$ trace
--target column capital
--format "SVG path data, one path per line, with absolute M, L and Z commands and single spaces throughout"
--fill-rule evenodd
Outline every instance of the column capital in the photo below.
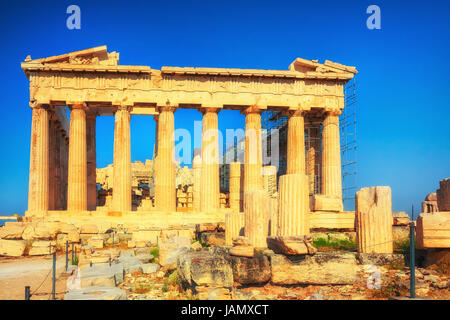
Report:
M 172 106 L 157 106 L 156 105 L 155 110 L 160 113 L 164 111 L 175 112 L 177 108 L 178 107 Z
M 36 101 L 30 101 L 29 104 L 30 108 L 33 109 L 44 109 L 48 110 L 50 108 L 50 104 L 48 103 L 44 103 Z
M 264 111 L 267 110 L 267 106 L 255 105 L 251 105 L 241 111 L 241 114 L 248 115 L 246 114 L 252 113 L 256 113 L 260 114 Z
M 118 112 L 119 111 L 124 111 L 131 112 L 131 111 L 133 107 L 133 105 L 127 104 L 119 104 L 116 107 Z
M 221 111 L 221 109 L 220 108 L 212 107 L 202 107 L 204 108 L 199 108 L 198 111 L 203 114 L 208 113 L 217 113 Z
M 305 116 L 308 110 L 302 109 L 297 109 L 295 110 L 291 110 L 281 111 L 282 115 L 289 117 L 301 116 Z
M 86 111 L 88 108 L 87 109 L 87 104 L 84 102 L 79 102 L 71 101 L 66 104 L 72 109 L 81 109 Z
M 324 110 L 324 114 L 327 115 L 337 116 L 341 115 L 342 111 L 341 109 L 335 109 L 329 108 L 325 108 Z

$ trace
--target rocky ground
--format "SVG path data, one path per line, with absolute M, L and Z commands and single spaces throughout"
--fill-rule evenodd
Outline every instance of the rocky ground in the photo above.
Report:
M 183 270 L 180 265 L 168 264 L 160 266 L 159 252 L 154 248 L 129 249 L 124 246 L 120 247 L 91 250 L 88 246 L 79 254 L 79 265 L 85 272 L 81 278 L 84 287 L 92 292 L 100 288 L 110 287 L 115 290 L 109 298 L 113 299 L 144 300 L 226 299 L 247 300 L 378 300 L 398 296 L 409 296 L 409 269 L 403 265 L 390 263 L 374 268 L 369 265 L 358 265 L 358 273 L 353 283 L 344 285 L 278 285 L 269 280 L 265 283 L 244 285 L 237 282 L 217 285 L 222 280 L 202 279 L 206 284 L 193 289 L 183 284 Z M 52 265 L 51 255 L 42 257 L 0 258 L 0 299 L 24 299 L 24 286 L 29 285 L 34 293 L 31 299 L 49 299 L 51 295 L 51 275 L 45 278 Z M 445 266 L 432 265 L 428 268 L 416 268 L 416 296 L 434 299 L 450 300 L 450 269 Z M 67 295 L 66 284 L 69 275 L 64 274 L 64 254 L 59 254 L 57 261 L 57 299 L 71 298 L 78 299 L 76 295 Z M 214 255 L 222 251 L 198 246 L 189 254 L 199 260 L 204 254 L 206 258 L 213 252 L 211 265 L 206 262 L 205 267 L 222 268 Z

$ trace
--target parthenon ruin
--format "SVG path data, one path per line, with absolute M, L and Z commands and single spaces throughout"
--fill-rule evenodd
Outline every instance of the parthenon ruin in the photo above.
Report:
M 306 208 L 323 215 L 341 213 L 334 221 L 344 221 L 339 217 L 346 217 L 342 203 L 339 115 L 344 107 L 343 87 L 357 72 L 355 68 L 328 61 L 324 63 L 297 58 L 289 66 L 288 70 L 265 70 L 179 67 L 163 67 L 159 70 L 144 66 L 118 65 L 119 53 L 107 51 L 106 45 L 56 56 L 38 59 L 27 58 L 21 65 L 30 82 L 30 105 L 32 112 L 29 194 L 27 217 L 38 217 L 69 214 L 95 216 L 98 211 L 96 207 L 96 156 L 95 125 L 97 115 L 115 115 L 112 203 L 105 215 L 122 217 L 132 215 L 132 196 L 130 130 L 130 117 L 134 115 L 151 115 L 156 122 L 154 171 L 155 175 L 155 207 L 149 210 L 164 216 L 176 212 L 175 163 L 173 159 L 174 142 L 173 137 L 175 111 L 180 108 L 198 109 L 203 115 L 201 166 L 199 178 L 200 186 L 194 186 L 194 190 L 200 188 L 194 203 L 198 203 L 198 215 L 214 216 L 223 221 L 223 215 L 219 203 L 219 160 L 217 131 L 220 111 L 224 109 L 238 110 L 245 115 L 245 161 L 242 175 L 244 192 L 263 189 L 261 154 L 261 112 L 274 109 L 288 116 L 287 175 L 296 175 L 301 181 L 308 180 L 305 161 L 305 118 L 321 118 L 323 122 L 322 131 L 316 133 L 322 141 L 321 174 L 321 194 L 312 195 Z M 234 196 L 244 197 L 234 190 L 228 190 Z M 66 106 L 70 112 L 70 124 L 66 114 Z M 305 185 L 301 192 L 307 193 L 309 188 Z M 354 221 L 354 212 L 349 220 Z M 230 187 L 241 185 L 234 183 Z

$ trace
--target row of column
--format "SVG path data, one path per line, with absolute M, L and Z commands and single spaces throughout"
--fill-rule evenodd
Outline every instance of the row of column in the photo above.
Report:
M 96 210 L 96 189 L 95 172 L 96 168 L 95 137 L 95 114 L 87 114 L 87 106 L 81 103 L 71 105 L 69 145 L 67 153 L 67 138 L 54 132 L 61 131 L 49 117 L 49 107 L 45 105 L 33 105 L 30 164 L 29 211 L 44 211 L 65 208 L 65 199 L 61 198 L 67 185 L 67 211 Z M 201 157 L 196 154 L 194 169 L 200 188 L 196 187 L 195 193 L 200 195 L 200 202 L 196 198 L 194 207 L 204 213 L 218 210 L 220 205 L 218 109 L 212 108 L 202 109 L 203 125 Z M 174 107 L 160 107 L 156 122 L 155 167 L 155 202 L 157 209 L 164 211 L 176 211 L 175 162 L 173 158 L 174 142 Z M 131 180 L 130 108 L 126 106 L 119 106 L 115 114 L 114 155 L 113 210 L 124 212 L 132 210 Z M 329 111 L 324 118 L 322 137 L 322 182 L 323 194 L 341 197 L 341 177 L 339 131 L 339 113 Z M 244 192 L 262 189 L 261 110 L 255 107 L 249 107 L 245 112 L 245 156 L 243 185 L 232 183 L 240 188 L 239 195 Z M 287 174 L 305 174 L 305 148 L 303 111 L 296 111 L 288 114 L 287 164 Z
M 28 207 L 28 211 L 33 214 L 37 214 L 51 210 L 59 210 L 78 211 L 95 210 L 97 199 L 96 172 L 96 143 L 95 139 L 96 115 L 88 112 L 85 103 L 71 104 L 69 138 L 63 136 L 64 132 L 55 118 L 55 114 L 47 104 L 32 104 L 32 121 Z M 113 198 L 115 211 L 131 211 L 131 162 L 130 139 L 130 117 L 129 110 L 125 107 L 119 107 L 116 113 L 114 145 L 114 191 Z

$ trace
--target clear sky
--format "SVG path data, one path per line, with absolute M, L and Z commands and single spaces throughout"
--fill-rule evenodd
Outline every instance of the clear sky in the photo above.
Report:
M 440 179 L 450 176 L 450 86 L 449 77 L 450 1 L 444 1 L 262 1 L 124 1 L 0 1 L 1 80 L 0 157 L 0 214 L 24 213 L 27 205 L 31 111 L 28 105 L 29 98 L 28 81 L 19 65 L 29 53 L 32 58 L 40 58 L 107 44 L 109 51 L 120 51 L 120 65 L 146 65 L 158 69 L 162 66 L 175 66 L 285 69 L 297 57 L 333 61 L 357 67 L 358 103 L 357 125 L 358 139 L 358 186 L 391 185 L 394 210 L 410 210 L 412 203 L 418 208 L 425 195 L 436 190 Z M 152 158 L 155 127 L 152 117 L 132 116 L 132 161 Z M 114 120 L 112 116 L 104 116 L 97 119 L 97 163 L 99 167 L 112 163 Z M 244 117 L 237 112 L 225 111 L 220 113 L 219 129 L 244 127 Z M 192 130 L 194 120 L 202 120 L 198 111 L 180 110 L 175 113 L 175 126 Z M 76 3 L 81 9 L 81 30 L 69 30 L 66 26 L 66 7 Z M 366 8 L 373 3 L 381 8 L 381 30 L 368 30 Z

